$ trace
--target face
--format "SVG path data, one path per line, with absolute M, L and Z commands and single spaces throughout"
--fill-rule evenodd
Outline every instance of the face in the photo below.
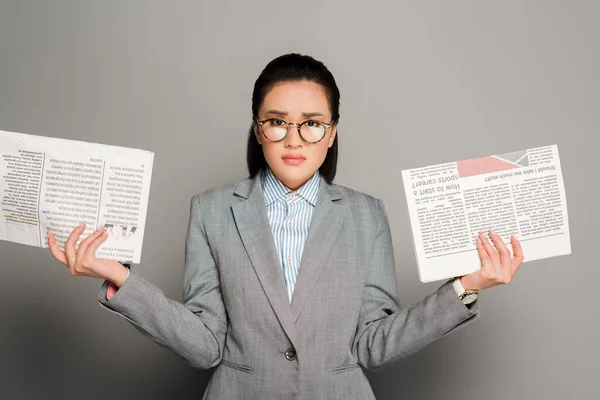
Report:
M 292 190 L 296 190 L 309 180 L 320 167 L 325 159 L 328 150 L 333 144 L 336 133 L 336 125 L 331 125 L 326 131 L 325 137 L 317 143 L 307 143 L 302 140 L 295 125 L 291 125 L 287 136 L 279 142 L 271 142 L 262 135 L 260 127 L 254 124 L 254 133 L 257 140 L 261 145 L 267 163 L 276 177 Z M 331 114 L 325 91 L 322 86 L 316 83 L 304 80 L 278 83 L 267 93 L 261 107 L 258 112 L 258 121 L 274 118 L 291 123 L 301 123 L 307 120 L 329 123 L 331 122 Z M 288 160 L 289 155 L 299 156 L 301 160 Z

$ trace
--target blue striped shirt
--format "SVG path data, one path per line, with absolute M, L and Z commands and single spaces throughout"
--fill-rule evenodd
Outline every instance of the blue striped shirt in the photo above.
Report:
M 318 170 L 304 185 L 294 192 L 284 185 L 273 173 L 268 167 L 261 172 L 261 184 L 266 206 L 268 218 L 281 265 L 284 279 L 286 284 L 288 295 L 291 302 L 294 287 L 298 273 L 301 259 L 311 219 L 316 202 L 320 182 Z

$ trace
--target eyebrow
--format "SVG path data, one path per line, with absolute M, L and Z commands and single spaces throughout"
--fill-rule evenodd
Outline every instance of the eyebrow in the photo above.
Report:
M 288 114 L 288 112 L 281 111 L 277 110 L 270 110 L 265 113 L 267 114 L 272 114 L 280 116 L 287 116 Z M 318 112 L 314 112 L 308 113 L 303 112 L 302 115 L 302 116 L 310 118 L 311 117 L 320 116 L 324 116 L 324 114 Z

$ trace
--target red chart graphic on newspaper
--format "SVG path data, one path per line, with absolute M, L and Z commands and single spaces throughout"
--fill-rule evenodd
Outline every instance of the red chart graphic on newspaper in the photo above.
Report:
M 480 261 L 475 244 L 478 233 L 492 229 L 501 236 L 511 251 L 510 236 L 514 234 L 521 243 L 526 261 L 570 254 L 571 250 L 566 198 L 557 145 L 553 145 L 508 153 L 402 171 L 420 279 L 423 283 L 467 274 L 480 268 Z

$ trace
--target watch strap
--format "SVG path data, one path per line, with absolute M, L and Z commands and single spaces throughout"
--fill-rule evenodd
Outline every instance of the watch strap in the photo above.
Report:
M 461 296 L 465 291 L 465 290 L 460 280 L 460 277 L 456 277 L 453 281 L 453 287 L 458 297 L 460 298 Z
M 478 291 L 476 290 L 466 290 L 463 286 L 460 277 L 456 277 L 453 281 L 453 287 L 459 298 L 465 304 L 469 304 L 473 302 L 474 300 L 467 301 L 463 299 L 468 295 L 470 294 L 474 294 L 476 295 L 475 299 L 476 299 L 478 295 Z

